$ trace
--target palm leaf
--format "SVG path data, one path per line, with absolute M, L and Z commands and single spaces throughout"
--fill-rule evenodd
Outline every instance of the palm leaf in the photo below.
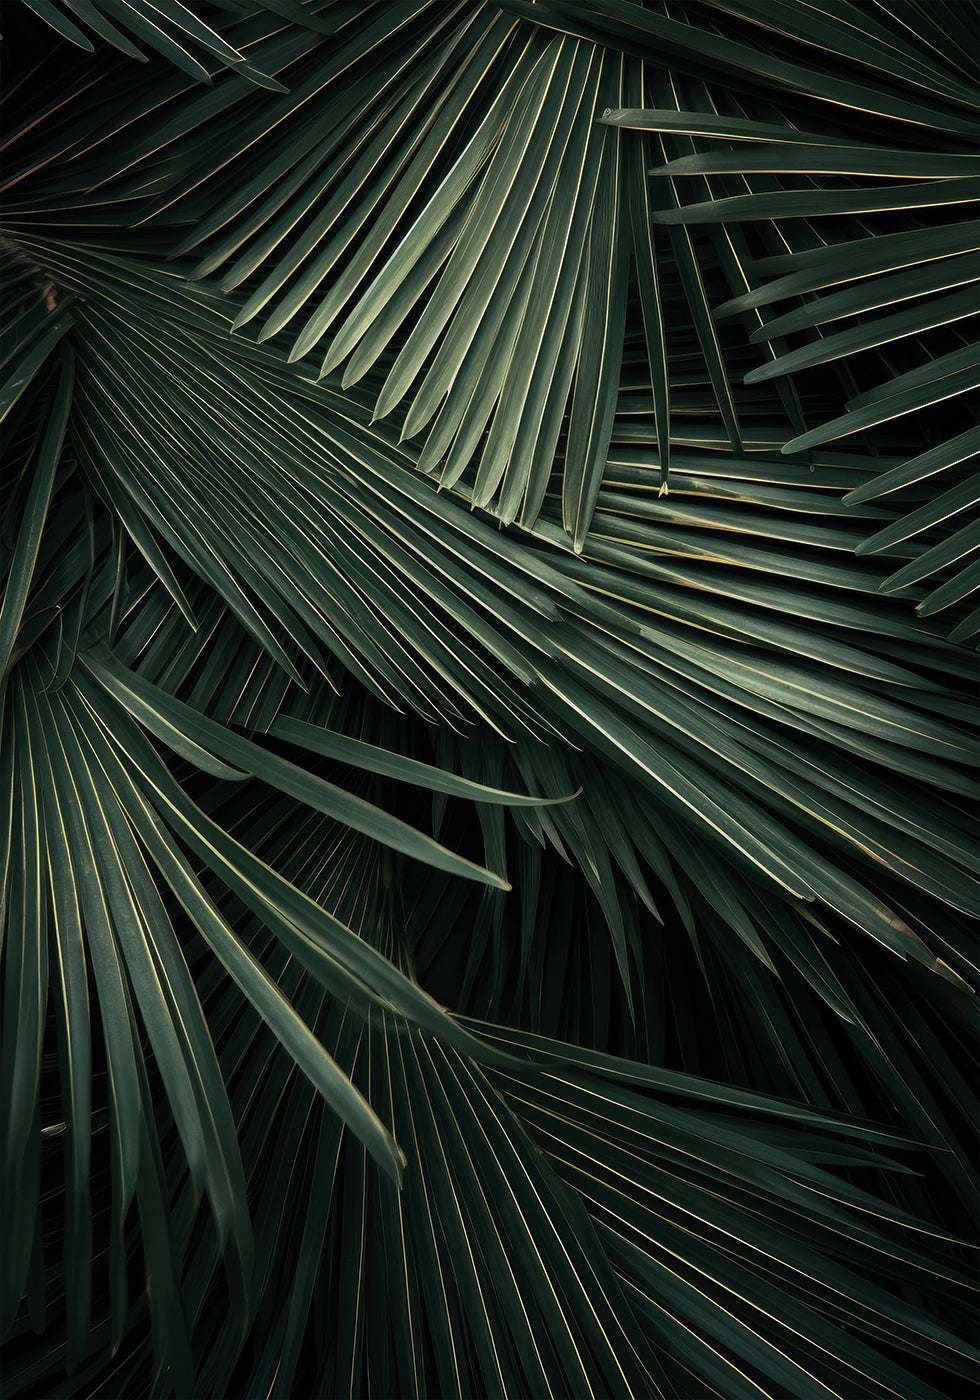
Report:
M 970 1378 L 968 1206 L 976 1191 L 972 1065 L 975 743 L 967 637 L 977 630 L 971 314 L 975 111 L 969 17 L 957 9 L 717 0 L 696 6 L 609 0 L 491 4 L 173 4 L 32 0 L 16 10 L 8 87 L 0 392 L 10 482 L 0 516 L 3 1155 L 7 1230 L 3 1306 L 12 1390 L 25 1394 L 942 1395 Z
M 127 35 L 144 42 L 190 76 L 205 83 L 212 82 L 208 69 L 184 47 L 175 35 L 186 36 L 209 56 L 261 86 L 282 90 L 281 85 L 264 73 L 252 67 L 245 57 L 178 0 L 162 0 L 152 5 L 142 0 L 63 0 L 64 9 L 57 0 L 21 0 L 37 15 L 72 44 L 91 51 L 93 46 L 85 31 L 78 27 L 65 11 L 71 12 L 98 35 L 125 55 L 146 62 L 146 57 Z M 316 28 L 323 23 L 299 4 L 289 4 L 288 0 L 279 0 L 267 7 Z

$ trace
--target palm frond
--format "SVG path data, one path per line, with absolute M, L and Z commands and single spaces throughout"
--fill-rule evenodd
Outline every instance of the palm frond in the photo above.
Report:
M 969 1382 L 970 1203 L 976 1198 L 972 924 L 976 903 L 974 665 L 963 643 L 980 628 L 975 530 L 975 66 L 963 7 L 797 0 L 508 0 L 504 5 L 30 0 L 13 11 L 1 263 L 0 403 L 8 473 L 0 520 L 4 1269 L 2 1304 L 11 1389 L 20 1395 L 535 1395 L 937 1397 Z
M 75 23 L 75 18 L 124 55 L 147 63 L 147 57 L 138 46 L 141 41 L 195 80 L 209 84 L 212 80 L 208 68 L 183 45 L 188 42 L 203 50 L 211 62 L 216 61 L 260 86 L 282 91 L 282 85 L 249 63 L 245 55 L 231 45 L 179 0 L 158 0 L 153 5 L 144 0 L 20 0 L 26 6 L 67 41 L 90 52 L 94 46 L 87 33 Z M 263 0 L 264 7 L 303 25 L 322 30 L 327 27 L 315 12 L 322 4 L 309 9 L 293 0 Z

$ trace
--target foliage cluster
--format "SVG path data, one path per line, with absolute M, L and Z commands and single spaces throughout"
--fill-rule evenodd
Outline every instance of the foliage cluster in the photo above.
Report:
M 28 1396 L 630 1396 L 680 1400 L 905 1400 L 970 1393 L 975 1181 L 972 922 L 976 893 L 973 641 L 978 631 L 976 6 L 949 0 L 72 0 L 7 0 L 1 377 L 6 472 L 0 526 L 0 826 L 3 840 L 2 1137 L 6 1394 Z

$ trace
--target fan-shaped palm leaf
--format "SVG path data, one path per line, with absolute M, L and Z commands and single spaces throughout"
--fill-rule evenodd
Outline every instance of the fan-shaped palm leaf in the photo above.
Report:
M 465 1394 L 937 1396 L 970 1376 L 964 1209 L 975 1186 L 968 1046 L 973 968 L 967 920 L 976 905 L 971 661 L 958 644 L 976 629 L 974 348 L 974 88 L 962 13 L 776 0 L 543 0 L 495 5 L 29 3 L 14 26 L 5 189 L 0 397 L 10 475 L 2 512 L 3 1033 L 4 1315 L 17 1394 Z M 35 46 L 45 21 L 70 40 L 41 65 Z M 114 47 L 90 53 L 76 19 Z

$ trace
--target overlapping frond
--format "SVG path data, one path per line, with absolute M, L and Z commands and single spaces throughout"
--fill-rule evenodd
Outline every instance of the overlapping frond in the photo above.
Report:
M 976 631 L 975 74 L 960 7 L 797 0 L 511 0 L 498 4 L 29 2 L 14 27 L 3 223 L 0 403 L 6 446 L 0 625 L 4 1016 L 0 1089 L 7 1230 L 3 1306 L 18 1394 L 64 1393 L 337 1395 L 936 1396 L 969 1378 L 967 1206 L 976 1189 L 970 1054 L 976 864 L 972 635 Z M 37 62 L 45 23 L 71 41 Z
M 20 0 L 67 42 L 90 52 L 95 46 L 89 31 L 127 57 L 146 63 L 149 58 L 140 46 L 145 45 L 192 78 L 208 85 L 213 80 L 209 65 L 217 63 L 261 87 L 283 91 L 282 85 L 249 62 L 248 58 L 190 8 L 176 0 L 42 0 Z M 332 26 L 318 13 L 328 8 L 329 0 L 306 5 L 294 0 L 261 0 L 262 7 L 300 26 L 329 34 Z M 225 8 L 233 10 L 246 8 L 239 0 L 225 0 Z M 203 51 L 198 57 L 190 49 Z

